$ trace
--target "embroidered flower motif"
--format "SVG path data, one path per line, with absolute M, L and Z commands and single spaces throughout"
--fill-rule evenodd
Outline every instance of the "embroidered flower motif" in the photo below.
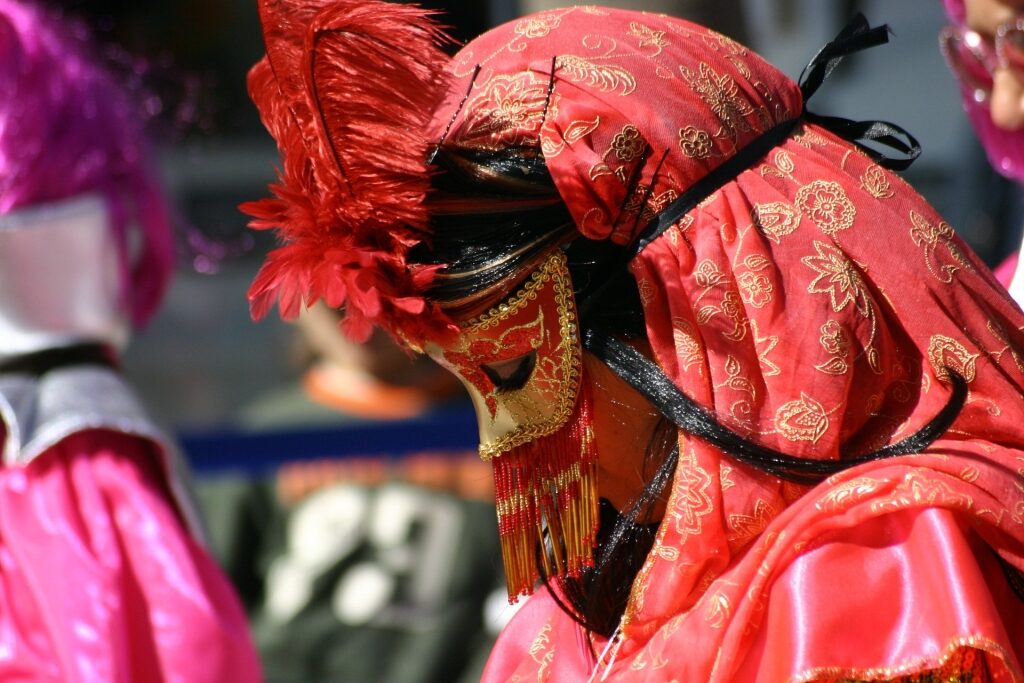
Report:
M 825 410 L 821 404 L 812 398 L 801 392 L 801 398 L 784 404 L 777 412 L 775 416 L 775 427 L 784 437 L 791 441 L 808 441 L 816 444 L 829 428 L 829 420 Z
M 846 482 L 830 490 L 815 503 L 815 507 L 822 511 L 831 513 L 840 512 L 851 507 L 862 500 L 873 495 L 879 486 L 879 481 L 866 477 L 860 477 Z
M 710 260 L 703 260 L 697 266 L 695 278 L 698 285 L 706 288 L 715 286 L 725 279 L 724 273 L 720 270 L 717 264 Z
M 818 254 L 804 257 L 800 260 L 818 274 L 808 287 L 808 293 L 824 293 L 830 296 L 832 307 L 835 312 L 841 312 L 852 303 L 862 315 L 869 317 L 873 309 L 871 299 L 862 277 L 853 262 L 834 246 L 815 240 L 814 245 Z
M 952 338 L 942 335 L 932 335 L 928 349 L 928 358 L 939 380 L 946 383 L 950 382 L 949 370 L 953 370 L 968 382 L 972 381 L 975 377 L 978 354 L 971 354 L 964 345 Z
M 867 192 L 877 199 L 890 198 L 894 196 L 894 192 L 891 188 L 888 178 L 882 168 L 876 164 L 871 164 L 865 171 L 861 178 L 861 187 Z
M 684 67 L 681 71 L 698 96 L 707 103 L 714 115 L 720 120 L 730 137 L 736 137 L 738 132 L 749 132 L 751 127 L 744 117 L 754 112 L 752 105 L 743 97 L 735 80 L 728 74 L 719 74 L 706 63 L 700 63 L 698 75 Z
M 596 88 L 605 93 L 613 92 L 618 90 L 620 95 L 625 96 L 634 92 L 637 86 L 635 77 L 627 70 L 619 66 L 604 64 L 596 64 L 584 58 L 572 55 L 562 55 L 557 58 L 557 66 L 560 76 L 575 82 L 582 82 Z
M 684 370 L 688 370 L 690 366 L 702 360 L 703 356 L 702 348 L 693 325 L 689 321 L 675 317 L 672 321 L 676 356 Z
M 630 124 L 626 124 L 620 132 L 615 135 L 611 143 L 611 150 L 620 161 L 627 163 L 638 159 L 643 153 L 646 146 L 646 142 L 641 135 L 638 129 Z
M 654 55 L 660 54 L 663 48 L 670 44 L 664 37 L 665 31 L 657 31 L 643 24 L 636 22 L 631 22 L 630 25 L 629 35 L 639 39 L 638 47 L 642 48 L 650 46 L 655 46 L 657 50 Z
M 759 498 L 754 505 L 753 515 L 737 513 L 728 515 L 728 525 L 735 535 L 729 540 L 736 545 L 743 544 L 761 534 L 778 513 L 772 505 Z
M 739 276 L 738 281 L 743 301 L 757 308 L 761 308 L 767 304 L 772 298 L 773 286 L 769 279 L 763 276 L 758 275 L 753 272 L 747 271 Z
M 679 463 L 676 476 L 681 480 L 678 490 L 680 495 L 674 496 L 675 503 L 670 513 L 675 523 L 675 530 L 684 537 L 700 535 L 702 528 L 702 518 L 713 512 L 714 506 L 708 490 L 711 484 L 711 478 L 708 472 L 698 465 L 693 453 L 689 452 Z
M 912 209 L 910 216 L 913 226 L 910 233 L 914 244 L 924 250 L 926 266 L 931 274 L 939 281 L 947 284 L 951 282 L 956 271 L 962 267 L 970 271 L 972 267 L 962 251 L 956 243 L 954 231 L 949 224 L 941 220 L 935 224 L 931 223 L 922 215 Z M 955 263 L 942 263 L 937 252 L 940 246 L 944 248 Z
M 465 106 L 467 123 L 458 136 L 463 142 L 486 141 L 488 146 L 507 144 L 512 146 L 534 144 L 542 122 L 544 105 L 547 94 L 547 84 L 536 78 L 529 72 L 496 76 L 489 81 L 484 89 Z
M 555 14 L 542 14 L 533 15 L 520 21 L 515 25 L 514 30 L 516 34 L 529 38 L 540 38 L 549 35 L 552 30 L 558 27 L 560 23 L 561 15 Z
M 797 229 L 800 216 L 792 206 L 784 202 L 769 202 L 771 203 L 755 204 L 751 217 L 753 222 L 760 232 L 776 243 L 780 243 L 782 237 L 790 234 Z
M 849 352 L 849 342 L 845 333 L 837 321 L 830 320 L 821 326 L 821 331 L 820 342 L 825 351 L 831 355 L 846 357 Z
M 656 291 L 654 286 L 651 281 L 645 278 L 638 281 L 637 286 L 642 305 L 647 308 L 656 296 Z
M 806 215 L 825 233 L 831 236 L 852 226 L 857 210 L 838 182 L 818 180 L 800 188 L 795 199 L 796 206 Z
M 775 376 L 781 373 L 780 367 L 768 358 L 769 354 L 774 350 L 778 343 L 779 339 L 776 335 L 761 336 L 757 321 L 751 319 L 750 326 L 753 333 L 754 341 L 763 376 Z
M 713 148 L 713 142 L 711 136 L 705 131 L 691 125 L 679 130 L 679 143 L 681 150 L 685 156 L 695 159 L 703 159 L 711 156 Z

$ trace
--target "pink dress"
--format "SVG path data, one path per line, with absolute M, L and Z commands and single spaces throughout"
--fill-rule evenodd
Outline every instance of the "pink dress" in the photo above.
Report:
M 40 378 L 23 375 L 0 376 L 0 438 L 5 461 L 0 473 L 0 681 L 123 682 L 245 682 L 261 680 L 257 656 L 248 634 L 244 613 L 228 581 L 194 535 L 194 516 L 172 467 L 173 455 L 116 373 L 103 368 L 75 367 L 54 370 Z

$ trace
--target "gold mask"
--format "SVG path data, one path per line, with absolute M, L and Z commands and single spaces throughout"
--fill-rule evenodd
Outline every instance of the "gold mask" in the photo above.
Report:
M 498 523 L 510 600 L 531 592 L 538 577 L 537 565 L 538 547 L 546 576 L 578 576 L 584 567 L 592 566 L 597 527 L 597 455 L 591 426 L 592 416 L 590 394 L 582 378 L 582 357 L 573 292 L 565 256 L 560 250 L 554 252 L 513 296 L 484 315 L 465 323 L 456 342 L 446 347 L 428 346 L 427 353 L 458 376 L 472 396 L 478 416 L 481 458 L 493 462 Z
M 426 350 L 435 360 L 458 376 L 471 395 L 478 417 L 481 457 L 487 460 L 563 428 L 571 414 L 579 389 L 582 359 L 572 288 L 564 254 L 559 249 L 549 257 L 514 295 L 487 313 L 465 323 L 456 342 L 445 348 L 429 344 Z

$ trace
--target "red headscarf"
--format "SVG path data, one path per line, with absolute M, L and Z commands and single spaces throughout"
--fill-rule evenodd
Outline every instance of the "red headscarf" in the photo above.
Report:
M 912 189 L 848 142 L 807 123 L 757 163 L 707 198 L 632 260 L 651 343 L 659 366 L 682 389 L 728 426 L 763 445 L 804 458 L 827 459 L 874 450 L 919 430 L 947 404 L 950 368 L 969 381 L 969 400 L 951 429 L 922 454 L 861 465 L 809 491 L 738 464 L 713 446 L 685 436 L 665 520 L 628 605 L 612 672 L 626 680 L 810 680 L 820 668 L 841 676 L 939 667 L 961 645 L 987 651 L 991 668 L 1018 674 L 1023 632 L 1008 636 L 991 601 L 948 600 L 950 576 L 985 595 L 982 573 L 963 578 L 959 563 L 971 564 L 969 543 L 987 542 L 1007 562 L 1024 570 L 1024 463 L 1021 390 L 1024 385 L 1024 317 L 946 222 Z M 477 148 L 540 145 L 556 185 L 585 237 L 630 242 L 650 218 L 745 145 L 802 110 L 801 89 L 760 58 L 729 39 L 684 21 L 657 15 L 590 7 L 546 11 L 493 30 L 470 43 L 453 59 L 451 97 L 434 118 L 439 136 L 474 80 L 445 144 Z M 591 671 L 575 625 L 543 596 L 533 599 L 500 644 L 485 680 L 583 680 Z M 916 530 L 934 515 L 938 535 L 958 538 L 956 548 L 929 547 L 936 538 Z M 860 580 L 823 592 L 831 567 Z M 931 592 L 939 604 L 893 606 L 893 602 Z M 838 632 L 837 624 L 866 610 L 873 616 Z M 813 581 L 793 571 L 818 566 Z M 933 568 L 947 561 L 955 565 L 947 575 Z M 991 572 L 992 557 L 984 555 L 980 566 Z

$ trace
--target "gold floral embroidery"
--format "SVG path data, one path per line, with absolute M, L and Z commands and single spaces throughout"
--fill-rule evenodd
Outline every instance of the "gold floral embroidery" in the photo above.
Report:
M 879 482 L 873 478 L 861 477 L 843 483 L 831 489 L 815 503 L 815 507 L 824 512 L 833 513 L 841 512 L 852 507 L 860 501 L 872 496 L 879 486 Z
M 754 505 L 753 515 L 747 515 L 738 513 L 729 515 L 728 520 L 729 526 L 735 535 L 729 540 L 736 545 L 742 545 L 761 534 L 778 514 L 774 507 L 762 499 L 758 499 Z
M 674 189 L 668 189 L 660 193 L 650 192 L 648 187 L 637 185 L 634 189 L 631 197 L 622 208 L 622 217 L 639 214 L 639 222 L 642 226 L 651 220 L 667 206 L 679 196 Z M 670 240 L 674 240 L 672 244 L 677 244 L 678 231 L 669 230 L 667 236 Z
M 672 322 L 676 356 L 684 370 L 689 370 L 690 366 L 702 360 L 704 354 L 695 329 L 689 321 L 681 318 L 674 318 Z
M 670 43 L 665 38 L 665 31 L 655 30 L 645 25 L 638 22 L 631 22 L 630 25 L 629 35 L 639 39 L 638 47 L 642 48 L 652 46 L 657 50 L 650 56 L 657 56 Z
M 715 386 L 715 390 L 727 387 L 735 391 L 748 394 L 752 400 L 756 394 L 753 384 L 747 378 L 742 366 L 735 356 L 730 354 L 727 358 L 724 367 L 726 374 L 725 380 Z
M 970 354 L 965 346 L 956 340 L 943 335 L 933 335 L 930 340 L 928 350 L 928 358 L 938 379 L 946 383 L 950 383 L 949 369 L 954 371 L 969 382 L 975 379 L 977 354 Z
M 746 271 L 739 276 L 738 282 L 744 302 L 760 309 L 772 300 L 773 286 L 769 279 L 750 271 Z
M 710 134 L 706 131 L 691 125 L 679 130 L 679 146 L 684 155 L 690 158 L 697 159 L 703 159 L 711 156 L 713 149 L 713 142 Z
M 1013 361 L 1019 371 L 1024 373 L 1024 358 L 1022 358 L 1021 352 L 1010 339 L 1009 335 L 1002 325 L 993 320 L 988 320 L 986 324 L 989 331 L 995 337 L 1005 346 L 998 351 L 992 352 L 988 352 L 997 363 L 1001 361 L 1002 356 L 1009 350 Z
M 761 167 L 760 172 L 763 177 L 774 176 L 792 180 L 792 174 L 795 168 L 792 158 L 788 151 L 784 150 L 778 150 L 773 157 L 774 166 L 765 163 Z
M 771 361 L 768 356 L 775 348 L 779 340 L 778 336 L 772 335 L 761 338 L 757 322 L 751 319 L 750 326 L 753 334 L 755 347 L 760 365 L 761 363 L 762 375 L 765 377 L 779 375 L 781 371 L 778 365 Z
M 753 130 L 745 117 L 755 110 L 743 96 L 735 80 L 728 74 L 719 74 L 706 63 L 701 63 L 696 74 L 688 67 L 680 67 L 680 71 L 699 97 L 708 105 L 712 112 L 720 121 L 726 134 L 734 140 L 739 132 L 748 132 Z
M 840 313 L 852 304 L 859 313 L 870 321 L 871 325 L 870 337 L 863 346 L 868 363 L 874 371 L 879 371 L 879 361 L 877 351 L 874 347 L 877 325 L 874 302 L 856 265 L 833 245 L 818 241 L 813 242 L 818 255 L 805 256 L 800 260 L 819 275 L 808 286 L 808 293 L 828 294 L 834 311 Z
M 973 506 L 973 499 L 968 495 L 955 491 L 945 482 L 911 472 L 899 484 L 890 496 L 872 503 L 871 508 L 873 513 L 887 513 L 907 508 L 924 506 L 935 507 L 949 507 L 970 510 Z
M 719 591 L 709 597 L 707 608 L 704 618 L 709 624 L 710 628 L 717 629 L 721 629 L 730 617 L 731 613 L 731 605 L 728 597 L 723 591 Z
M 722 491 L 724 491 L 734 487 L 736 484 L 731 478 L 733 468 L 727 465 L 720 465 L 720 486 Z
M 719 284 L 727 278 L 717 264 L 710 260 L 703 260 L 697 266 L 695 278 L 697 284 L 702 287 L 709 288 L 713 287 Z
M 547 94 L 547 84 L 534 76 L 531 72 L 494 76 L 486 85 L 465 107 L 467 122 L 458 135 L 462 142 L 485 141 L 491 145 L 506 144 L 513 146 L 526 146 L 535 144 L 542 122 L 544 102 Z
M 831 236 L 852 226 L 856 215 L 856 208 L 847 196 L 841 185 L 833 181 L 816 180 L 798 190 L 795 200 L 796 206 L 806 215 L 825 233 Z
M 532 642 L 528 650 L 528 654 L 539 666 L 537 672 L 537 681 L 544 681 L 548 679 L 547 670 L 553 660 L 555 653 L 555 649 L 551 641 L 550 634 L 552 630 L 552 625 L 549 619 L 544 625 L 541 630 Z
M 833 246 L 816 240 L 814 244 L 818 256 L 806 256 L 801 259 L 803 263 L 819 274 L 808 287 L 808 293 L 824 293 L 830 296 L 832 307 L 835 312 L 841 312 L 852 303 L 861 314 L 867 318 L 872 308 L 872 301 L 860 273 L 854 265 L 843 253 Z
M 781 238 L 794 232 L 798 226 L 800 217 L 795 208 L 785 202 L 773 202 L 769 203 L 756 204 L 752 210 L 751 219 L 758 230 L 768 238 L 777 243 L 781 243 Z
M 802 672 L 790 679 L 792 683 L 880 683 L 888 682 L 911 683 L 982 683 L 992 680 L 990 671 L 985 662 L 985 653 L 1000 660 L 1010 672 L 1009 680 L 1016 681 L 1021 678 L 1021 671 L 1011 663 L 1017 659 L 999 643 L 980 636 L 957 637 L 945 648 L 940 657 L 918 658 L 908 660 L 894 666 L 856 669 L 847 667 L 819 667 Z
M 877 199 L 892 198 L 894 194 L 887 177 L 882 168 L 876 164 L 871 164 L 865 171 L 860 180 L 861 187 L 868 193 Z
M 980 469 L 974 466 L 965 466 L 963 470 L 960 472 L 959 477 L 966 482 L 971 483 L 977 482 L 981 475 Z
M 549 159 L 561 153 L 564 149 L 566 143 L 572 145 L 593 133 L 600 125 L 600 117 L 596 116 L 592 121 L 578 120 L 570 122 L 566 127 L 561 140 L 555 140 L 545 134 L 542 138 L 542 150 L 545 157 Z
M 687 454 L 681 461 L 676 474 L 682 480 L 670 514 L 674 522 L 675 530 L 684 537 L 681 541 L 685 542 L 686 537 L 699 535 L 702 530 L 702 519 L 713 511 L 713 502 L 708 491 L 711 484 L 711 478 L 708 472 L 699 466 L 692 450 L 687 448 Z
M 529 38 L 541 38 L 548 35 L 559 26 L 561 18 L 560 14 L 539 13 L 521 20 L 515 25 L 514 30 L 516 34 Z
M 614 136 L 611 144 L 611 148 L 616 157 L 623 162 L 631 162 L 639 158 L 643 153 L 646 147 L 646 142 L 640 134 L 639 130 L 631 124 L 626 124 L 621 131 Z
M 821 326 L 819 341 L 825 351 L 832 357 L 824 363 L 815 366 L 818 370 L 827 374 L 836 375 L 845 374 L 849 368 L 847 361 L 850 350 L 850 343 L 845 332 L 837 321 L 829 320 Z
M 932 224 L 922 215 L 912 210 L 910 216 L 913 226 L 911 230 L 911 236 L 915 245 L 923 248 L 925 252 L 925 259 L 927 268 L 937 280 L 947 284 L 951 282 L 956 271 L 962 267 L 970 271 L 972 267 L 955 241 L 952 227 L 944 221 L 940 221 L 936 224 Z M 944 246 L 955 263 L 949 263 L 941 264 L 936 253 L 939 246 Z
M 626 69 L 615 65 L 599 65 L 581 57 L 570 55 L 564 55 L 557 58 L 557 66 L 560 76 L 575 82 L 581 82 L 597 88 L 602 92 L 608 93 L 618 91 L 620 95 L 625 96 L 634 92 L 637 86 L 635 77 Z
M 827 432 L 830 422 L 828 416 L 823 406 L 817 401 L 801 392 L 801 398 L 784 404 L 775 414 L 775 427 L 785 438 L 791 441 L 807 441 L 815 443 Z
M 644 278 L 638 281 L 637 285 L 642 304 L 646 307 L 652 302 L 656 294 L 655 288 L 649 279 Z
M 775 164 L 779 171 L 789 177 L 793 172 L 795 168 L 793 160 L 788 151 L 784 150 L 778 150 L 774 157 Z
M 630 172 L 630 164 L 641 158 L 647 148 L 647 143 L 638 129 L 630 124 L 626 124 L 621 131 L 614 135 L 606 150 L 599 161 L 591 167 L 589 173 L 592 180 L 605 175 L 615 175 L 623 184 L 627 183 Z M 608 162 L 609 157 L 614 157 L 619 163 L 613 168 Z M 634 193 L 639 189 L 642 194 L 646 194 L 646 189 L 635 186 Z M 637 204 L 643 201 L 641 197 Z

